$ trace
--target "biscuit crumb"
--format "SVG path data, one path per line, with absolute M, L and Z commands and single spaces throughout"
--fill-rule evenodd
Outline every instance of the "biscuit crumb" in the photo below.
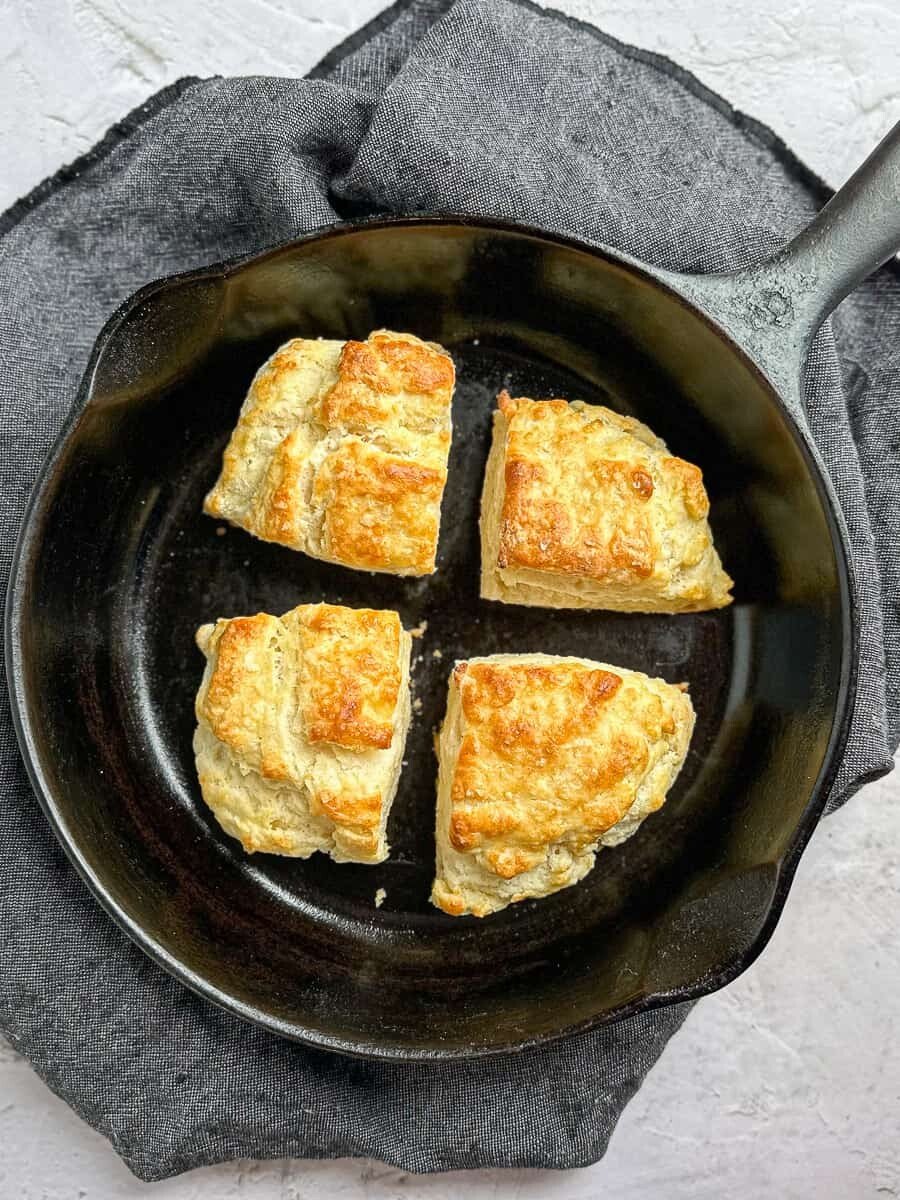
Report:
M 416 639 L 420 639 L 427 630 L 428 626 L 427 620 L 422 620 L 417 626 L 409 631 L 412 638 Z
M 225 536 L 227 531 L 225 526 L 218 526 L 216 529 L 216 536 L 221 537 Z
M 378 888 L 375 894 L 374 900 L 376 908 L 380 908 L 384 901 L 387 894 L 385 888 Z
M 418 696 L 413 700 L 412 707 L 416 713 L 421 712 L 422 708 L 422 701 Z
M 435 648 L 432 652 L 432 658 L 437 660 L 441 660 L 443 658 L 443 654 L 440 648 Z

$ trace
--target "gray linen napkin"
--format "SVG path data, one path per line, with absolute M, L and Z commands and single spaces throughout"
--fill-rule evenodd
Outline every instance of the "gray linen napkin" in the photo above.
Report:
M 183 79 L 137 109 L 84 158 L 60 172 L 0 218 L 0 404 L 2 408 L 0 571 L 4 580 L 29 490 L 72 401 L 93 340 L 108 315 L 128 294 L 152 278 L 247 252 L 349 216 L 378 212 L 463 211 L 512 217 L 625 249 L 655 264 L 701 271 L 739 267 L 776 248 L 820 206 L 828 192 L 769 131 L 739 114 L 675 66 L 566 18 L 507 0 L 417 0 L 396 5 L 334 52 L 306 79 Z M 137 1176 L 153 1180 L 226 1158 L 371 1155 L 416 1172 L 491 1165 L 572 1167 L 601 1157 L 616 1121 L 690 1006 L 657 1011 L 520 1056 L 471 1064 L 399 1065 L 353 1061 L 282 1041 L 203 1002 L 160 971 L 101 913 L 51 837 L 19 761 L 5 694 L 0 706 L 0 1027 L 50 1086 L 109 1140 Z M 862 782 L 888 769 L 898 739 L 900 651 L 896 484 L 900 449 L 900 277 L 886 268 L 846 303 L 818 340 L 808 386 L 808 426 L 834 478 L 853 538 L 864 623 L 861 684 L 850 744 L 830 805 L 834 807 Z

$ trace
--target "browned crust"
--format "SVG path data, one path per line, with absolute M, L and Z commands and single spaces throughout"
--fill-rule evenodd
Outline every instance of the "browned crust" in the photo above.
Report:
M 197 698 L 197 716 L 246 768 L 269 780 L 280 781 L 310 795 L 310 812 L 328 817 L 342 832 L 344 849 L 351 847 L 363 860 L 378 852 L 384 798 L 377 789 L 368 789 L 330 758 L 326 776 L 346 786 L 323 785 L 313 747 L 333 747 L 361 753 L 390 748 L 396 732 L 403 677 L 401 654 L 402 626 L 397 612 L 315 604 L 299 606 L 279 618 L 265 613 L 225 620 L 198 630 L 198 643 L 212 666 Z M 248 850 L 288 851 L 293 840 L 273 823 L 260 841 L 252 829 L 241 833 L 242 844 Z M 202 769 L 198 774 L 205 797 L 216 796 L 216 775 Z
M 261 715 L 277 682 L 272 644 L 278 635 L 280 624 L 277 618 L 261 613 L 254 616 L 235 618 L 223 623 L 217 645 L 215 663 L 202 706 L 202 714 L 218 739 L 253 762 L 264 778 L 276 780 L 288 778 L 288 768 L 273 739 L 265 735 L 265 722 Z
M 366 342 L 347 341 L 342 349 L 337 380 L 321 401 L 320 419 L 326 427 L 361 431 L 380 426 L 395 416 L 399 396 L 415 396 L 415 403 L 407 405 L 406 424 L 414 425 L 443 418 L 455 378 L 453 362 L 445 352 L 426 343 L 384 331 L 371 334 Z
M 439 507 L 447 472 L 384 452 L 363 442 L 349 441 L 323 462 L 315 481 L 314 496 L 324 509 L 322 544 L 329 557 L 350 566 L 365 569 L 408 569 L 420 574 L 433 572 L 438 535 Z
M 502 879 L 510 879 L 545 861 L 548 846 L 562 842 L 576 853 L 593 844 L 627 814 L 647 769 L 651 744 L 673 737 L 678 721 L 693 722 L 691 705 L 681 688 L 655 683 L 655 690 L 645 689 L 607 669 L 588 667 L 570 659 L 545 664 L 468 663 L 457 668 L 453 680 L 460 690 L 462 735 L 452 777 L 449 843 L 456 851 L 479 852 L 479 862 Z M 663 791 L 651 801 L 656 808 L 664 802 Z
M 602 407 L 572 404 L 560 399 L 537 401 L 500 392 L 498 402 L 503 440 L 503 486 L 495 493 L 499 514 L 495 562 L 485 564 L 486 572 L 526 572 L 521 582 L 535 581 L 529 572 L 583 581 L 607 588 L 614 606 L 620 606 L 629 594 L 642 597 L 650 609 L 658 595 L 662 609 L 717 607 L 729 603 L 730 581 L 721 569 L 707 522 L 709 503 L 699 467 L 669 453 L 664 444 L 639 422 Z M 503 574 L 505 585 L 515 588 L 516 574 Z M 597 606 L 602 607 L 602 589 L 595 589 Z
M 205 512 L 231 521 L 258 537 L 358 569 L 424 575 L 434 571 L 442 499 L 450 441 L 450 412 L 455 373 L 451 357 L 439 347 L 408 334 L 376 330 L 365 341 L 327 342 L 297 338 L 283 345 L 257 375 L 223 458 L 221 475 L 204 502 Z
M 354 846 L 365 856 L 375 853 L 381 819 L 382 799 L 378 793 L 356 793 L 345 790 L 340 792 L 322 789 L 313 792 L 311 810 L 325 813 L 335 825 L 345 830 L 345 836 L 350 833 Z
M 395 713 L 401 686 L 399 655 L 401 624 L 396 612 L 365 609 L 355 610 L 324 604 L 304 606 L 295 611 L 300 613 L 300 642 L 304 667 L 302 675 L 302 716 L 309 743 L 325 742 L 355 750 L 388 748 L 393 738 Z

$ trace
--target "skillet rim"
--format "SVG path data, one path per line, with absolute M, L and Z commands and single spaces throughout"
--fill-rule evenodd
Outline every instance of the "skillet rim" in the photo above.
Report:
M 617 249 L 508 219 L 448 213 L 420 213 L 335 222 L 253 252 L 156 279 L 135 291 L 116 308 L 98 333 L 72 405 L 37 475 L 24 514 L 11 561 L 4 616 L 5 665 L 14 729 L 29 781 L 50 826 L 68 858 L 100 906 L 147 956 L 195 994 L 276 1035 L 316 1048 L 369 1060 L 423 1062 L 489 1059 L 537 1048 L 647 1011 L 697 999 L 725 987 L 747 969 L 765 948 L 782 914 L 800 858 L 823 812 L 847 742 L 858 682 L 860 625 L 852 582 L 853 569 L 842 511 L 827 473 L 774 384 L 714 315 L 685 298 L 672 283 L 677 273 L 662 272 Z M 150 297 L 190 282 L 229 278 L 249 266 L 307 244 L 370 230 L 427 226 L 476 228 L 522 236 L 578 251 L 633 272 L 699 318 L 732 351 L 772 397 L 803 460 L 823 508 L 836 565 L 840 597 L 841 664 L 834 716 L 822 763 L 787 850 L 776 864 L 777 876 L 766 916 L 746 950 L 727 962 L 722 969 L 683 986 L 641 996 L 577 1022 L 516 1041 L 485 1045 L 415 1044 L 325 1033 L 269 1014 L 216 987 L 151 936 L 109 894 L 100 876 L 90 867 L 67 826 L 41 768 L 28 716 L 21 637 L 26 570 L 40 551 L 35 528 L 43 501 L 68 438 L 92 399 L 94 377 L 105 350 L 127 317 Z

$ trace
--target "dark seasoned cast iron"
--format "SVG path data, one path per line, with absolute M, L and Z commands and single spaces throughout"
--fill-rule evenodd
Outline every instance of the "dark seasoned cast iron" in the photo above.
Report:
M 848 588 L 845 544 L 834 498 L 771 383 L 796 401 L 802 354 L 824 311 L 900 241 L 864 237 L 863 191 L 858 184 L 836 204 L 859 210 L 829 232 L 827 216 L 789 254 L 808 254 L 799 275 L 785 256 L 747 276 L 694 279 L 650 271 L 620 256 L 512 225 L 463 219 L 410 219 L 326 230 L 237 265 L 213 268 L 147 287 L 116 313 L 99 340 L 74 413 L 45 470 L 21 538 L 8 607 L 9 672 L 23 752 L 47 815 L 73 861 L 108 911 L 160 963 L 204 995 L 285 1035 L 348 1052 L 402 1058 L 465 1056 L 519 1048 L 643 1008 L 708 992 L 736 975 L 759 952 L 777 920 L 800 852 L 821 811 L 846 731 L 856 633 Z M 546 900 L 521 904 L 485 921 L 449 918 L 430 907 L 435 767 L 431 733 L 442 715 L 451 662 L 466 655 L 531 650 L 582 655 L 689 682 L 699 719 L 687 763 L 665 808 L 621 848 L 603 851 L 586 882 Z M 408 628 L 427 620 L 413 672 L 418 711 L 390 824 L 391 858 L 378 868 L 247 855 L 222 833 L 200 799 L 192 762 L 193 698 L 203 666 L 192 633 L 205 620 L 321 600 L 398 608 Z M 459 366 L 454 439 L 436 576 L 421 581 L 372 576 L 330 566 L 220 526 L 199 511 L 250 379 L 261 361 L 288 336 L 362 337 L 380 325 L 414 332 L 447 345 Z M 494 397 L 498 389 L 603 402 L 642 419 L 706 473 L 716 540 L 736 584 L 733 609 L 676 617 L 542 611 L 478 600 L 478 503 Z M 897 173 L 895 144 L 866 170 Z M 847 267 L 852 226 L 859 256 Z M 735 344 L 748 345 L 768 377 Z

